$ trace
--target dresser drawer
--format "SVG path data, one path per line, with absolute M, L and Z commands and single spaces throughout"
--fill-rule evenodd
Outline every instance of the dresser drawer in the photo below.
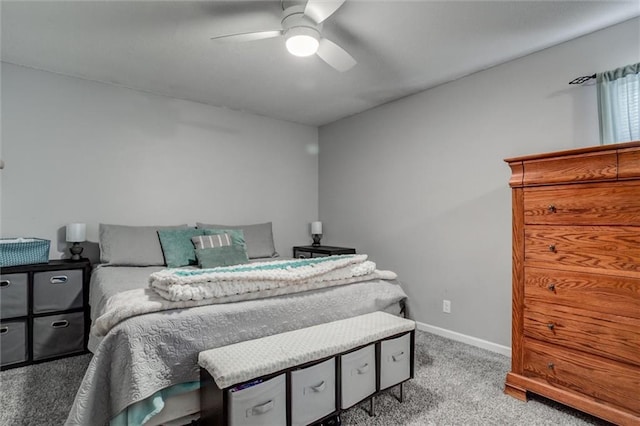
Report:
M 523 181 L 523 185 L 536 185 L 545 184 L 613 180 L 617 179 L 617 152 L 614 150 L 587 154 L 568 156 L 564 156 L 561 158 L 548 158 L 529 160 L 523 162 L 523 170 L 524 168 Z
M 83 307 L 83 271 L 78 269 L 73 270 L 66 270 L 39 272 L 34 273 L 33 296 L 33 313 L 42 313 L 66 310 Z
M 618 178 L 623 179 L 635 178 L 640 177 L 640 148 L 627 148 L 619 151 L 618 156 Z
M 395 339 L 383 340 L 381 343 L 380 378 L 380 390 L 393 386 L 410 378 L 410 334 L 406 334 Z
M 41 317 L 37 317 L 33 319 L 33 359 L 36 360 L 83 351 L 84 347 L 84 312 L 77 312 Z
M 546 187 L 524 188 L 524 224 L 597 225 L 617 225 L 640 224 L 640 182 L 627 181 L 607 184 L 565 185 Z
M 376 374 L 375 345 L 369 345 L 369 346 L 341 356 L 341 408 L 346 409 L 363 400 L 372 394 L 376 391 Z
M 229 391 L 229 411 L 230 415 L 229 426 L 260 426 L 265 425 L 282 426 L 286 426 L 286 384 L 285 375 L 282 374 L 274 378 L 247 388 L 236 391 Z
M 5 274 L 0 277 L 0 314 L 1 318 L 8 318 L 28 315 L 28 273 L 17 273 L 15 274 Z
M 560 267 L 589 268 L 594 272 L 598 270 L 614 272 L 624 276 L 640 277 L 640 227 L 606 226 L 561 226 L 527 225 L 524 232 L 525 254 L 525 266 L 556 268 Z
M 296 370 L 291 372 L 291 420 L 293 426 L 300 426 L 307 425 L 335 411 L 336 410 L 335 377 L 335 357 L 331 359 L 304 369 Z
M 565 306 L 532 302 L 525 299 L 524 322 L 524 332 L 526 336 L 551 343 L 620 361 L 634 364 L 640 367 L 640 319 L 600 313 L 596 313 L 586 310 Z
M 640 389 L 640 368 L 575 351 L 548 344 L 537 342 L 531 339 L 524 338 L 524 356 L 523 363 L 525 376 L 541 379 L 555 387 L 589 396 L 597 401 L 613 404 L 637 415 L 640 414 L 640 398 L 638 398 L 638 389 Z
M 0 323 L 0 361 L 2 366 L 23 362 L 27 361 L 28 357 L 27 344 L 27 327 L 26 320 L 21 320 L 19 321 L 8 321 Z
M 640 279 L 616 276 L 584 273 L 550 269 L 527 267 L 524 274 L 524 297 L 527 302 L 534 301 L 557 304 L 585 309 L 595 312 L 599 312 L 640 319 Z

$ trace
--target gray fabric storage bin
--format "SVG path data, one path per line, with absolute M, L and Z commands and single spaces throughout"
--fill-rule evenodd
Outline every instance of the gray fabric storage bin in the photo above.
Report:
M 33 359 L 36 360 L 82 351 L 84 347 L 84 312 L 78 312 L 40 317 L 33 318 Z
M 21 316 L 26 316 L 28 312 L 28 273 L 18 273 L 16 274 L 8 274 L 0 276 L 0 313 L 2 319 Z
M 230 426 L 264 426 L 262 425 L 282 426 L 286 426 L 286 385 L 285 374 L 280 375 L 267 381 L 236 391 L 228 391 L 230 412 L 229 422 Z
M 28 357 L 27 350 L 27 331 L 26 320 L 22 320 L 20 321 L 9 321 L 0 323 L 0 361 L 2 366 L 18 363 L 26 361 Z
M 39 272 L 34 273 L 33 293 L 33 311 L 35 314 L 81 308 L 83 305 L 83 294 L 82 290 L 83 278 L 83 274 L 82 270 L 74 269 L 76 270 L 66 270 Z
M 380 382 L 380 389 L 382 390 L 397 384 L 410 378 L 410 334 L 406 334 L 395 339 L 385 340 L 381 341 Z
M 376 391 L 376 374 L 375 343 L 361 349 L 341 356 L 341 408 L 346 409 L 365 399 Z
M 291 421 L 293 426 L 302 426 L 307 425 L 331 413 L 336 410 L 335 385 L 335 357 L 331 359 L 304 369 L 296 370 L 291 372 Z

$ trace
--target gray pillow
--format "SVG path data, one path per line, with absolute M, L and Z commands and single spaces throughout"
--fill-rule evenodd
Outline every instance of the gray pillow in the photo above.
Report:
M 249 259 L 274 257 L 278 256 L 274 244 L 272 228 L 272 222 L 248 225 L 234 225 L 236 226 L 208 224 L 197 222 L 196 224 L 197 228 L 224 229 L 242 229 Z
M 100 256 L 101 263 L 109 265 L 134 266 L 161 266 L 166 264 L 157 231 L 160 229 L 181 229 L 189 227 L 186 224 L 174 226 L 131 226 L 104 224 L 99 224 L 99 234 Z

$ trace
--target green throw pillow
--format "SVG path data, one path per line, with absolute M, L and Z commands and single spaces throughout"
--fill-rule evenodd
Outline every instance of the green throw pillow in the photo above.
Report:
M 238 244 L 231 244 L 233 245 L 211 248 L 199 249 L 195 249 L 195 251 L 199 266 L 202 268 L 211 268 L 223 266 L 229 266 L 248 263 L 249 261 L 245 248 Z
M 200 229 L 189 228 L 187 229 L 158 230 L 158 233 L 166 264 L 170 268 L 176 268 L 184 266 L 193 265 L 197 264 L 195 250 L 191 238 L 195 236 L 204 235 L 204 230 Z

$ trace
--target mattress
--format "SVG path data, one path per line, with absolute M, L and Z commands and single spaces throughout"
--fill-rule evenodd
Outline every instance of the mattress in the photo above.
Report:
M 102 338 L 90 337 L 89 347 L 94 354 L 77 394 L 66 425 L 107 424 L 109 420 L 136 402 L 142 401 L 160 391 L 175 385 L 199 380 L 198 355 L 201 351 L 256 338 L 382 310 L 394 312 L 407 296 L 396 281 L 373 280 L 363 282 L 262 299 L 157 312 L 132 317 L 117 325 Z M 163 267 L 129 267 L 101 266 L 92 273 L 90 298 L 92 320 L 102 315 L 110 297 L 124 291 L 147 287 L 149 275 Z

